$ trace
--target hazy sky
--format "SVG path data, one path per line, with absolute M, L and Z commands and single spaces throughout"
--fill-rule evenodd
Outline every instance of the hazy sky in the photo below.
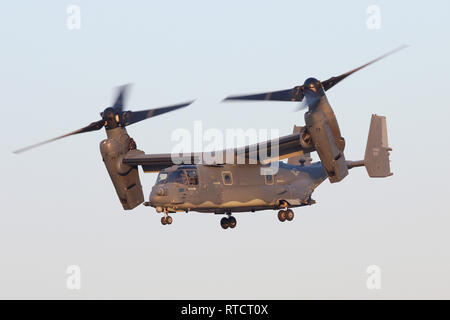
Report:
M 1 71 L 0 76 L 3 111 L 1 158 L 2 167 L 0 231 L 0 298 L 348 298 L 450 298 L 449 170 L 450 152 L 449 143 L 450 1 L 369 1 L 258 1 L 3 1 L 0 6 Z M 327 92 L 346 141 L 346 158 L 358 160 L 363 156 L 371 113 L 387 116 L 393 176 L 386 179 L 369 179 L 364 169 L 355 169 L 341 184 L 323 183 L 313 195 L 317 205 L 296 209 L 293 223 L 279 223 L 275 211 L 237 214 L 238 228 L 225 231 L 219 225 L 220 216 L 195 213 L 173 215 L 174 223 L 169 227 L 162 226 L 154 209 L 142 206 L 128 212 L 123 211 L 100 156 L 98 143 L 105 137 L 104 131 L 71 137 L 17 156 L 11 150 L 70 131 L 99 119 L 99 113 L 111 103 L 112 88 L 123 83 L 134 83 L 128 104 L 135 110 L 197 99 L 191 107 L 136 124 L 127 130 L 146 153 L 170 152 L 172 131 L 181 128 L 192 129 L 194 121 L 201 120 L 205 129 L 250 128 L 280 129 L 280 134 L 289 134 L 294 124 L 303 125 L 303 113 L 294 113 L 295 103 L 219 103 L 226 95 L 289 88 L 302 83 L 310 75 L 323 80 L 355 67 L 403 43 L 412 46 L 356 74 Z M 66 269 L 70 264 L 81 267 L 81 290 L 68 290 Z M 73 4 L 81 9 L 81 30 L 68 30 L 66 6 Z M 366 267 L 377 264 L 381 270 L 381 290 L 368 290 Z M 381 11 L 381 29 L 368 29 L 366 8 L 375 4 Z M 140 173 L 146 198 L 157 175 Z

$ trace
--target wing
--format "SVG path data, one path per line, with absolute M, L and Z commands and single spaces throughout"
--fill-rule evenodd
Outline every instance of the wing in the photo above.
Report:
M 170 154 L 128 154 L 123 158 L 122 162 L 131 166 L 142 166 L 144 172 L 158 172 L 163 169 L 171 166 L 177 164 L 190 164 L 199 163 L 200 161 L 201 154 L 196 157 L 195 154 L 182 155 Z
M 300 143 L 300 133 L 294 133 L 280 138 L 242 147 L 211 152 L 180 154 L 131 154 L 127 155 L 122 159 L 123 163 L 132 166 L 142 166 L 144 172 L 157 172 L 172 165 L 189 164 L 220 165 L 228 163 L 243 164 L 264 164 L 304 154 L 314 150 L 303 148 Z

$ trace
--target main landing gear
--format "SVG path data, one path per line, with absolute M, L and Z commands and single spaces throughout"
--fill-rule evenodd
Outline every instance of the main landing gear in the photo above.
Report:
M 161 221 L 162 225 L 168 225 L 172 224 L 173 220 L 172 217 L 166 214 L 161 218 Z
M 294 212 L 290 209 L 286 209 L 288 210 L 280 210 L 278 213 L 278 218 L 280 222 L 291 221 L 294 219 Z
M 229 215 L 227 217 L 223 217 L 220 222 L 222 228 L 224 229 L 231 228 L 231 229 L 236 227 L 237 223 L 237 221 L 233 216 Z

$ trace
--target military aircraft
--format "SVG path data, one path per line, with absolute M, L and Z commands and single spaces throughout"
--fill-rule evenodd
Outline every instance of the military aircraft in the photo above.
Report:
M 135 141 L 127 133 L 126 126 L 161 114 L 188 106 L 192 101 L 166 107 L 135 112 L 123 110 L 127 86 L 122 86 L 112 106 L 105 109 L 101 114 L 101 119 L 73 132 L 15 151 L 19 153 L 52 141 L 77 134 L 106 128 L 107 138 L 100 143 L 101 155 L 123 208 L 128 211 L 142 204 L 156 208 L 157 213 L 162 213 L 161 224 L 172 225 L 171 213 L 192 211 L 225 215 L 220 222 L 223 229 L 235 228 L 238 222 L 232 214 L 238 212 L 252 212 L 271 209 L 278 210 L 278 219 L 282 222 L 294 220 L 294 213 L 291 208 L 315 204 L 311 196 L 315 189 L 328 178 L 332 184 L 343 180 L 348 174 L 348 170 L 357 167 L 365 167 L 370 177 L 386 177 L 391 176 L 386 121 L 384 116 L 372 115 L 364 159 L 357 161 L 347 161 L 344 155 L 345 141 L 341 134 L 337 120 L 326 96 L 325 92 L 353 73 L 405 47 L 403 46 L 348 72 L 321 82 L 314 78 L 309 78 L 301 85 L 290 89 L 259 94 L 230 96 L 224 100 L 266 100 L 303 102 L 303 107 L 309 108 L 305 114 L 305 126 L 295 126 L 292 134 L 253 145 L 213 152 L 232 156 L 223 161 L 211 160 L 211 153 L 202 152 L 183 154 L 146 154 L 137 148 Z M 157 180 L 150 193 L 149 200 L 145 201 L 138 171 L 140 165 L 144 172 L 159 172 Z M 316 151 L 321 161 L 312 163 L 310 153 Z M 271 170 L 271 164 L 278 163 L 276 171 Z

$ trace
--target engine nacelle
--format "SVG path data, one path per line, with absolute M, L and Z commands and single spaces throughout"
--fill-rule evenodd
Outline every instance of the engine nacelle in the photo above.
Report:
M 348 175 L 348 170 L 344 155 L 345 141 L 341 136 L 339 127 L 333 111 L 327 100 L 326 96 L 322 96 L 319 102 L 305 114 L 305 120 L 307 133 L 311 136 L 312 143 L 320 158 L 323 166 L 328 176 L 331 183 L 338 182 Z
M 108 138 L 104 140 L 100 143 L 100 150 L 106 167 L 115 188 L 120 201 L 125 210 L 131 210 L 143 202 L 144 198 L 137 167 L 130 166 L 122 163 L 123 157 L 128 153 L 144 153 L 143 151 L 137 150 L 134 141 L 130 138 L 125 129 L 121 127 L 106 130 Z

